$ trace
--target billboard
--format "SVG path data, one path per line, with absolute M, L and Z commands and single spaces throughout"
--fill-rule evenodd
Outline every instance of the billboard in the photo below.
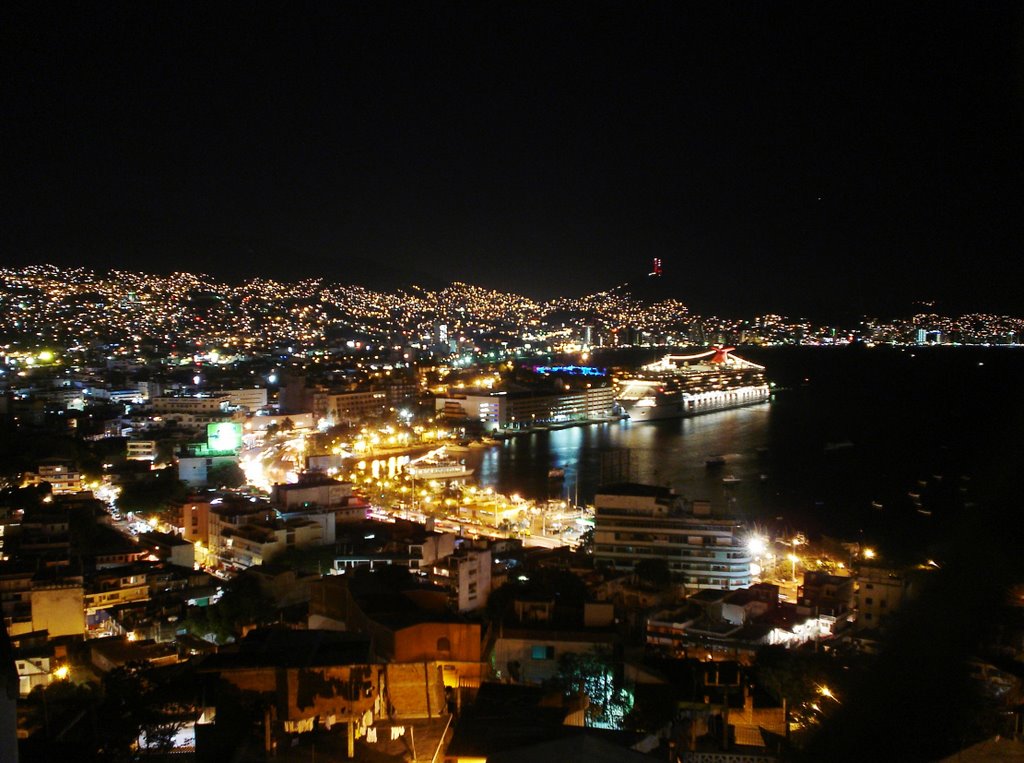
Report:
M 242 428 L 240 423 L 232 422 L 218 422 L 207 424 L 207 445 L 210 451 L 233 452 L 239 450 L 242 444 Z

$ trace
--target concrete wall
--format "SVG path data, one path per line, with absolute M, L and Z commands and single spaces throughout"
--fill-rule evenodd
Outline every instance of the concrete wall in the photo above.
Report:
M 85 631 L 84 594 L 82 586 L 70 586 L 68 587 L 34 589 L 31 594 L 33 630 L 48 630 L 50 638 L 65 635 L 83 635 Z

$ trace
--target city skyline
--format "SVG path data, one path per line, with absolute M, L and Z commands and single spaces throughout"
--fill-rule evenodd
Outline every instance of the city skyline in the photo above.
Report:
M 1012 311 L 1021 270 L 1021 53 L 1012 41 L 1022 13 L 1006 6 L 928 8 L 878 7 L 844 12 L 799 6 L 698 8 L 652 3 L 635 9 L 608 3 L 577 14 L 568 8 L 382 5 L 313 8 L 291 16 L 258 9 L 239 17 L 224 8 L 106 6 L 45 17 L 27 8 L 9 14 L 11 76 L 5 139 L 3 246 L 9 262 L 209 272 L 218 277 L 322 278 L 376 287 L 460 280 L 541 299 L 588 294 L 636 279 L 661 257 L 665 291 L 703 312 L 815 314 L 841 304 L 848 313 L 881 312 L 919 300 L 936 300 L 950 311 Z
M 536 301 L 519 294 L 457 282 L 435 289 L 374 290 L 319 278 L 288 282 L 256 278 L 237 283 L 223 282 L 204 274 L 178 272 L 167 276 L 128 270 L 98 271 L 47 265 L 0 269 L 0 336 L 5 337 L 8 355 L 66 347 L 77 352 L 116 347 L 121 354 L 150 354 L 158 349 L 218 349 L 225 356 L 243 348 L 287 347 L 287 354 L 322 353 L 325 347 L 357 349 L 357 355 L 376 350 L 389 354 L 402 347 L 454 352 L 463 362 L 508 354 L 578 353 L 588 348 L 673 346 L 715 344 L 932 344 L 1017 345 L 1024 334 L 1024 317 L 984 313 L 943 314 L 935 305 L 917 304 L 911 314 L 862 316 L 849 320 L 821 321 L 775 313 L 731 316 L 693 311 L 686 303 L 658 293 L 657 280 L 637 287 L 625 284 L 590 295 Z

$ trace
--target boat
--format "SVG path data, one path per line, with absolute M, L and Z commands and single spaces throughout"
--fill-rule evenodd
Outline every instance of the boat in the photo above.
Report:
M 722 478 L 722 483 L 727 486 L 736 484 L 742 482 L 741 478 L 733 475 L 728 475 Z
M 918 513 L 924 516 L 929 516 L 933 515 L 931 510 L 919 507 L 917 510 Z
M 633 421 L 641 422 L 692 416 L 766 402 L 770 394 L 763 367 L 732 354 L 733 347 L 715 347 L 709 350 L 690 355 L 665 355 L 658 361 L 615 379 L 616 389 L 615 401 L 620 410 Z
M 908 492 L 908 497 L 910 497 L 913 501 L 917 502 L 920 501 L 921 496 L 920 493 L 914 492 L 910 491 L 912 492 Z
M 726 460 L 724 456 L 712 456 L 705 460 L 705 466 L 708 468 L 715 468 L 724 466 L 726 464 Z
M 454 479 L 463 479 L 472 476 L 473 470 L 463 463 L 450 459 L 435 461 L 423 461 L 406 465 L 405 472 L 415 479 L 439 480 Z
M 877 509 L 881 509 L 883 508 L 883 504 L 877 501 L 872 501 L 871 503 L 871 507 Z
M 565 475 L 565 470 L 562 468 L 554 467 L 548 470 L 548 479 L 552 481 L 559 481 L 564 479 Z
M 824 449 L 826 452 L 839 450 L 853 447 L 853 443 L 847 439 L 843 441 L 833 442 L 829 442 L 825 444 Z

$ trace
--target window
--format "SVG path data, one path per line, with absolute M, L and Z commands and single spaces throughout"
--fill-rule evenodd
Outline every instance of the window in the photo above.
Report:
M 450 644 L 450 640 L 446 637 L 441 637 L 437 639 L 436 647 L 437 651 L 450 651 L 451 647 Z
M 869 597 L 868 596 L 865 600 L 865 605 L 869 606 L 873 604 L 873 598 Z
M 554 646 L 536 645 L 532 647 L 531 654 L 531 658 L 535 660 L 554 660 Z

